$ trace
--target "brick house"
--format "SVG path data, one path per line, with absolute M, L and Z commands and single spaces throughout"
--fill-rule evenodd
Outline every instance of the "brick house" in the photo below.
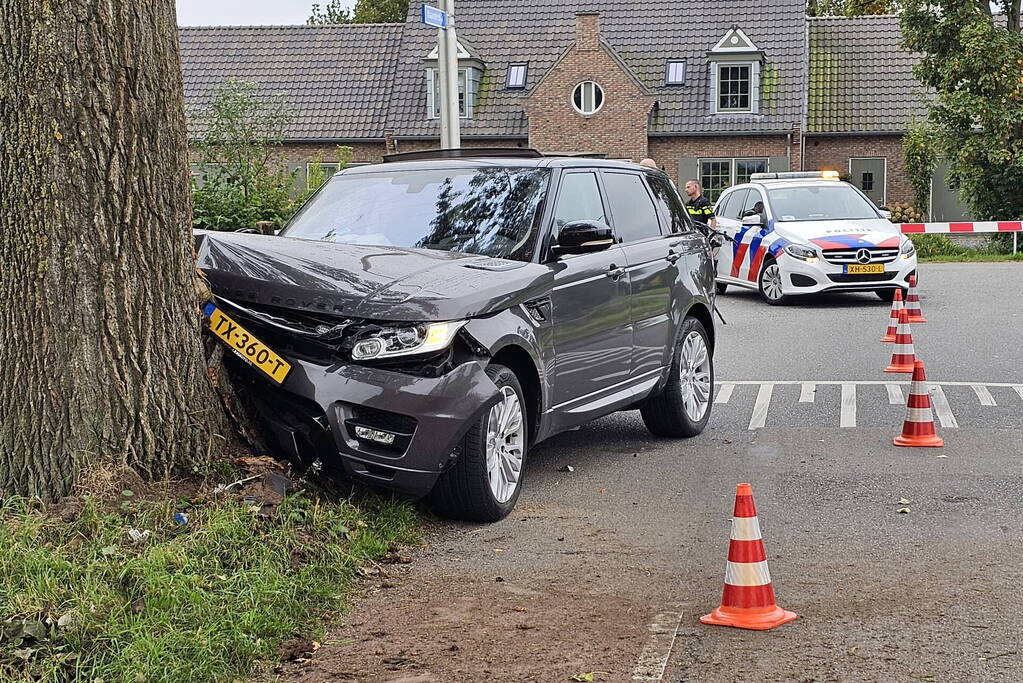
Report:
M 635 160 L 650 157 L 676 181 L 699 177 L 711 198 L 755 172 L 827 167 L 841 169 L 878 201 L 909 201 L 910 193 L 902 168 L 901 138 L 910 119 L 924 117 L 923 101 L 911 73 L 913 57 L 899 50 L 898 22 L 893 16 L 856 19 L 807 19 L 804 1 L 694 0 L 554 0 L 528 7 L 501 0 L 462 2 L 456 14 L 462 140 L 465 147 L 531 146 L 546 152 L 588 152 Z M 231 76 L 254 81 L 294 104 L 296 117 L 284 146 L 291 169 L 305 171 L 319 151 L 328 158 L 339 143 L 353 148 L 354 163 L 377 163 L 386 152 L 436 148 L 439 138 L 436 31 L 418 22 L 418 4 L 412 3 L 405 24 L 326 26 L 182 28 L 181 39 L 186 95 L 190 107 L 201 106 L 217 83 Z

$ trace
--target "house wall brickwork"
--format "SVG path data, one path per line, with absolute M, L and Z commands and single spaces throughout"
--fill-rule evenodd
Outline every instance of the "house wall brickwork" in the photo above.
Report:
M 599 40 L 599 17 L 595 14 L 579 14 L 576 21 L 576 41 L 530 93 L 525 107 L 529 122 L 529 146 L 544 152 L 602 152 L 611 158 L 626 158 L 638 161 L 648 155 L 648 120 L 654 101 L 626 71 Z M 578 84 L 585 81 L 593 81 L 602 87 L 605 96 L 602 107 L 590 116 L 581 115 L 572 104 L 573 91 Z
M 376 141 L 333 143 L 285 143 L 282 147 L 282 152 L 289 163 L 305 163 L 313 160 L 318 154 L 322 154 L 323 162 L 336 162 L 338 145 L 352 148 L 352 163 L 379 163 L 385 153 L 385 147 L 384 140 Z
M 849 159 L 854 158 L 887 158 L 886 185 L 886 201 L 890 204 L 896 202 L 913 203 L 913 191 L 906 173 L 902 147 L 902 135 L 858 135 L 856 136 L 808 136 L 805 141 L 805 168 L 809 170 L 837 170 L 844 175 L 849 173 Z
M 462 137 L 462 148 L 503 148 L 507 147 L 514 148 L 523 148 L 528 147 L 527 141 L 523 139 L 507 138 L 466 138 Z M 395 139 L 396 149 L 398 153 L 432 150 L 439 148 L 439 138 L 435 139 Z
M 668 175 L 677 184 L 689 178 L 678 178 L 678 160 L 685 158 L 704 158 L 777 157 L 787 156 L 789 152 L 789 141 L 786 135 L 769 136 L 761 135 L 747 135 L 743 136 L 722 136 L 656 137 L 650 139 L 649 150 L 650 156 Z

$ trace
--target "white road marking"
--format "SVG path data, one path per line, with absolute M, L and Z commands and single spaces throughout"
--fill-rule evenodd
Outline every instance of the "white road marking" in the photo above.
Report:
M 986 406 L 995 406 L 997 405 L 990 391 L 986 386 L 977 384 L 971 386 L 981 405 Z
M 770 383 L 763 383 L 760 387 L 753 410 L 748 429 L 753 430 L 765 427 L 768 413 L 773 392 L 774 384 Z
M 815 399 L 816 389 L 816 383 L 804 382 L 801 385 L 801 389 L 799 401 L 801 403 L 813 403 Z
M 856 413 L 857 409 L 856 402 L 856 388 L 855 384 L 843 384 L 841 395 L 841 412 L 840 427 L 845 428 L 855 428 L 857 418 Z
M 731 397 L 734 390 L 735 385 L 730 383 L 720 384 L 720 388 L 716 398 L 715 397 L 714 403 L 719 404 L 727 404 Z
M 1013 387 L 1016 392 L 1020 397 L 1022 400 L 1023 398 L 1023 385 L 1019 385 L 1021 386 L 1015 386 Z
M 858 386 L 878 386 L 893 383 L 889 381 L 830 380 L 816 380 L 812 383 L 819 385 L 831 385 L 854 384 Z M 755 381 L 751 380 L 743 381 L 728 380 L 728 383 L 741 386 L 768 384 L 785 386 L 803 384 L 806 380 L 767 380 Z M 985 387 L 1004 387 L 1018 389 L 1023 387 L 1017 383 L 1004 383 L 982 382 Z M 975 382 L 928 382 L 932 385 L 949 386 L 972 386 L 979 383 Z M 894 383 L 901 385 L 911 385 L 911 380 Z
M 894 405 L 905 405 L 906 402 L 900 385 L 891 383 L 886 383 L 885 386 L 888 393 L 889 404 Z
M 657 615 L 649 627 L 649 635 L 641 653 L 636 666 L 633 671 L 632 680 L 657 681 L 662 680 L 683 614 L 681 611 L 669 611 Z
M 947 398 L 940 384 L 931 384 L 930 389 L 935 411 L 942 426 L 946 428 L 958 428 L 958 423 L 952 411 Z

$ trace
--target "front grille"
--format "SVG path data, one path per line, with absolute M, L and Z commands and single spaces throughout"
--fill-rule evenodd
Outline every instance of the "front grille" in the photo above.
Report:
M 897 272 L 886 272 L 879 274 L 828 274 L 829 279 L 836 283 L 862 283 L 883 282 L 890 281 L 897 276 Z
M 899 247 L 891 248 L 872 247 L 864 249 L 870 254 L 870 260 L 865 262 L 858 260 L 858 253 L 863 250 L 859 248 L 847 249 L 827 249 L 822 251 L 823 257 L 827 262 L 835 264 L 876 263 L 889 263 L 895 260 L 899 254 Z
M 262 304 L 248 303 L 240 304 L 218 297 L 216 303 L 224 305 L 224 310 L 258 338 L 279 353 L 318 363 L 332 363 L 348 358 L 341 353 L 340 346 L 346 331 L 354 329 L 356 321 L 326 314 L 312 313 Z

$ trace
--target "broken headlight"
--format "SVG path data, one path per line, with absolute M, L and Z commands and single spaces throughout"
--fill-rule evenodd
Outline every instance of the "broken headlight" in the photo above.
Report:
M 352 358 L 357 361 L 381 359 L 422 354 L 444 350 L 450 345 L 456 333 L 465 325 L 467 321 L 408 325 L 380 326 L 374 332 L 354 342 L 351 352 Z

